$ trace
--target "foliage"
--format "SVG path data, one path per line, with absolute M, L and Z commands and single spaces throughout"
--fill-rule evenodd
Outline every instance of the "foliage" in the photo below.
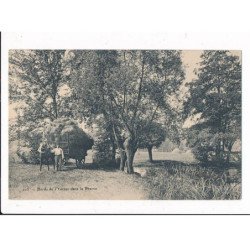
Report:
M 166 130 L 161 124 L 154 122 L 152 122 L 151 124 L 146 127 L 145 125 L 145 128 L 143 132 L 143 134 L 141 134 L 139 140 L 138 138 L 139 144 L 139 148 L 157 147 L 159 147 L 166 137 Z
M 116 147 L 114 143 L 114 140 L 112 136 L 112 128 L 110 128 L 109 124 L 104 122 L 102 117 L 96 120 L 97 128 L 95 132 L 95 141 L 93 149 L 95 150 L 94 161 L 96 163 L 104 163 L 111 160 L 115 160 L 115 157 Z
M 163 152 L 170 152 L 176 148 L 177 148 L 178 145 L 173 142 L 168 138 L 166 138 L 159 147 L 159 150 Z
M 40 156 L 38 151 L 27 147 L 20 147 L 19 149 L 18 147 L 17 153 L 16 151 L 18 157 L 20 158 L 22 162 L 27 164 L 28 163 L 38 164 L 40 161 Z
M 218 160 L 223 160 L 223 152 L 227 151 L 231 151 L 233 143 L 240 137 L 241 131 L 241 65 L 238 57 L 233 55 L 227 51 L 204 51 L 201 57 L 202 60 L 199 68 L 196 73 L 198 78 L 189 84 L 190 90 L 190 95 L 184 106 L 184 117 L 199 115 L 200 117 L 197 124 L 191 127 L 187 133 L 188 143 L 192 148 L 197 158 L 203 161 L 207 161 L 209 153 L 216 154 Z
M 141 148 L 147 148 L 148 150 L 149 157 L 149 161 L 153 162 L 152 148 L 155 147 L 159 147 L 166 137 L 166 130 L 161 124 L 154 122 L 153 122 L 143 128 L 145 129 L 143 131 L 138 139 L 138 147 Z
M 30 162 L 34 162 L 39 156 L 37 149 L 42 137 L 42 133 L 32 133 L 33 130 L 43 130 L 43 126 L 51 121 L 54 121 L 61 117 L 71 117 L 71 113 L 72 105 L 69 104 L 69 98 L 65 90 L 65 85 L 66 75 L 65 71 L 66 67 L 65 62 L 65 50 L 10 50 L 9 55 L 9 70 L 10 102 L 14 104 L 17 115 L 10 128 L 10 141 L 21 140 L 23 145 L 19 148 L 18 155 L 25 161 Z
M 139 139 L 146 127 L 150 127 L 152 122 L 161 118 L 163 123 L 173 117 L 173 108 L 170 104 L 171 99 L 170 97 L 180 85 L 184 77 L 181 59 L 180 52 L 176 51 L 72 51 L 71 86 L 73 90 L 72 96 L 78 103 L 80 108 L 78 114 L 80 118 L 87 117 L 86 121 L 90 122 L 98 116 L 103 115 L 105 122 L 112 125 L 113 137 L 114 137 L 121 156 L 125 149 L 127 157 L 129 172 L 133 172 L 132 164 L 134 155 L 139 145 Z M 121 138 L 124 138 L 123 142 Z
M 64 83 L 65 77 L 64 69 L 65 69 L 64 63 L 65 51 L 61 50 L 10 50 L 9 55 L 9 60 L 10 98 L 11 102 L 19 102 L 19 106 L 23 108 L 18 110 L 20 115 L 25 120 L 22 122 L 33 121 L 40 121 L 46 119 L 53 120 L 65 115 L 67 105 L 62 105 L 63 102 L 59 92 Z

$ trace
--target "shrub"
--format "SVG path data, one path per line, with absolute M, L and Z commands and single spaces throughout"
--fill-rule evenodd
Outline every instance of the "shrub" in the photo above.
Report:
M 38 151 L 37 153 L 37 151 L 27 147 L 21 147 L 21 148 L 17 150 L 17 154 L 20 158 L 22 162 L 28 164 L 26 163 L 33 164 L 38 164 L 40 161 L 40 155 Z
M 116 166 L 116 159 L 115 161 L 116 153 L 116 147 L 113 136 L 112 131 L 110 124 L 105 122 L 105 120 L 101 117 L 95 121 L 98 125 L 98 127 L 95 132 L 95 140 L 93 148 L 94 150 L 93 158 L 93 162 L 103 166 L 103 167 L 107 167 L 112 166 L 112 167 Z

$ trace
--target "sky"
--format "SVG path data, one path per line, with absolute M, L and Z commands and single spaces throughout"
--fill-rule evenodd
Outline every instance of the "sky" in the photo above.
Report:
M 190 82 L 194 77 L 195 79 L 195 75 L 193 72 L 194 69 L 199 67 L 200 57 L 203 51 L 204 50 L 183 50 L 182 53 L 182 58 L 184 66 L 185 66 L 186 74 L 185 82 Z M 239 56 L 240 60 L 241 58 L 241 51 L 237 50 L 231 50 L 231 53 L 234 55 Z
M 202 51 L 200 50 L 185 50 L 183 51 L 182 52 L 182 58 L 186 73 L 185 82 L 190 82 L 194 77 L 195 79 L 195 75 L 193 72 L 195 68 L 198 68 L 200 60 L 200 55 L 201 57 Z

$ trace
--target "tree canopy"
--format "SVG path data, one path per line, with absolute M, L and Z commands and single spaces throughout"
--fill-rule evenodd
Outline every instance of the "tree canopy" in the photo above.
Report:
M 42 121 L 47 118 L 52 121 L 58 118 L 68 116 L 70 115 L 70 109 L 72 105 L 68 102 L 65 93 L 63 99 L 60 92 L 65 84 L 66 78 L 65 51 L 63 50 L 10 50 L 9 55 L 9 69 L 10 89 L 9 93 L 11 102 L 18 102 L 22 107 L 20 119 L 25 117 L 25 122 Z
M 179 51 L 143 51 L 72 51 L 72 60 L 71 83 L 74 98 L 78 101 L 78 105 L 85 108 L 79 110 L 81 117 L 83 114 L 90 120 L 101 114 L 106 122 L 112 124 L 112 129 L 116 143 L 121 155 L 126 153 L 128 168 L 128 172 L 134 172 L 132 167 L 134 155 L 139 145 L 139 138 L 141 133 L 155 120 L 161 119 L 165 121 L 173 117 L 173 107 L 170 106 L 171 97 L 182 82 L 184 78 L 184 73 L 182 67 L 181 55 Z M 124 168 L 122 160 L 120 169 Z M 124 138 L 123 144 L 121 138 Z
M 239 57 L 233 55 L 228 51 L 204 51 L 201 57 L 202 60 L 196 73 L 198 78 L 190 83 L 190 95 L 185 104 L 184 114 L 186 117 L 192 115 L 199 115 L 198 123 L 193 126 L 189 131 L 189 138 L 190 146 L 195 147 L 199 152 L 203 150 L 202 157 L 203 160 L 207 160 L 208 155 L 206 154 L 210 151 L 214 151 L 219 159 L 223 155 L 220 153 L 226 150 L 231 151 L 232 146 L 236 139 L 240 137 L 241 131 L 241 65 Z
M 163 125 L 156 122 L 152 122 L 147 128 L 146 126 L 144 130 L 141 134 L 139 139 L 139 148 L 146 148 L 148 151 L 149 157 L 149 161 L 153 163 L 153 159 L 152 152 L 153 147 L 159 147 L 161 144 L 166 138 L 166 128 L 163 127 Z

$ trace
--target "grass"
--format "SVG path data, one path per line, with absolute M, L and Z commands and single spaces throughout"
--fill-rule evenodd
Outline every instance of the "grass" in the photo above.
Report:
M 156 160 L 167 160 L 184 162 L 189 163 L 195 163 L 196 161 L 193 155 L 190 150 L 185 152 L 179 150 L 175 150 L 171 152 L 165 152 L 153 151 L 153 159 Z M 135 163 L 147 162 L 149 158 L 148 156 L 148 152 L 146 151 L 138 150 L 136 153 L 135 157 L 134 162 Z
M 188 164 L 175 161 L 159 161 L 152 164 L 146 164 L 138 165 L 139 168 L 142 167 L 147 169 L 147 173 L 145 176 L 145 182 L 149 190 L 150 190 L 149 199 L 170 200 L 236 200 L 241 199 L 241 171 L 237 168 L 221 168 L 209 166 L 204 167 L 198 164 Z
M 117 199 L 129 199 L 174 200 L 236 200 L 241 199 L 241 167 L 236 165 L 226 168 L 219 165 L 210 165 L 205 167 L 195 161 L 191 153 L 178 151 L 168 152 L 153 152 L 153 157 L 158 160 L 153 163 L 148 163 L 148 154 L 144 151 L 137 151 L 135 158 L 135 172 L 140 173 L 137 175 L 128 175 L 117 170 L 106 168 L 97 168 L 92 163 L 90 150 L 86 159 L 87 165 L 82 169 L 75 169 L 74 164 L 66 170 L 61 172 L 47 171 L 45 167 L 40 173 L 38 165 L 31 165 L 14 163 L 10 164 L 10 197 L 14 199 Z M 90 193 L 86 192 L 36 192 L 37 187 L 95 187 L 98 189 Z M 28 189 L 31 192 L 23 192 Z

